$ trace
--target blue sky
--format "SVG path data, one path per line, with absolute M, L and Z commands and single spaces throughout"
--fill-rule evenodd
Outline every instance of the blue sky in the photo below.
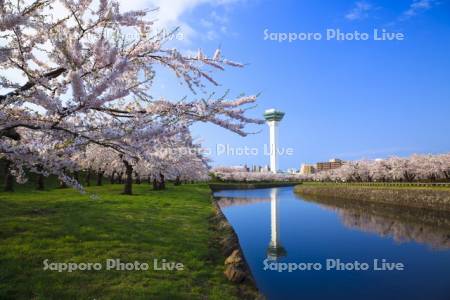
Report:
M 220 92 L 230 88 L 231 95 L 261 93 L 257 108 L 250 113 L 254 116 L 261 116 L 264 110 L 274 107 L 287 113 L 280 125 L 280 147 L 293 147 L 294 155 L 281 157 L 281 168 L 298 167 L 304 162 L 313 163 L 335 157 L 346 159 L 373 158 L 420 153 L 440 153 L 450 151 L 450 4 L 448 0 L 332 1 L 304 0 L 293 1 L 231 0 L 176 1 L 177 5 L 185 6 L 170 21 L 171 27 L 180 23 L 182 32 L 186 28 L 186 41 L 179 42 L 178 48 L 194 50 L 200 48 L 211 54 L 220 45 L 224 56 L 249 64 L 243 69 L 230 69 L 215 76 L 223 86 L 214 89 Z M 193 127 L 194 136 L 202 139 L 205 146 L 216 150 L 216 143 L 228 144 L 232 147 L 257 147 L 261 155 L 255 156 L 211 155 L 215 165 L 268 164 L 268 157 L 262 154 L 263 145 L 268 139 L 268 126 L 249 127 L 249 131 L 261 132 L 243 138 L 215 126 L 201 124 Z M 335 41 L 331 40 L 280 42 L 264 39 L 264 30 L 271 32 L 320 32 L 338 28 L 344 32 L 360 31 L 372 34 L 375 28 L 405 34 L 405 41 Z M 180 87 L 173 76 L 163 73 L 155 81 L 155 96 L 163 95 L 177 100 L 185 95 L 195 97 L 184 87 Z

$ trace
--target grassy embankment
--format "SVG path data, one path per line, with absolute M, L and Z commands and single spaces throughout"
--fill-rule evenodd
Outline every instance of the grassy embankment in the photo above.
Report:
M 383 188 L 398 189 L 415 189 L 428 190 L 432 189 L 441 190 L 450 190 L 450 183 L 435 183 L 437 184 L 429 183 L 405 183 L 373 182 L 368 182 L 360 183 L 356 182 L 348 183 L 321 182 L 320 182 L 304 182 L 300 183 L 304 186 L 317 187 L 322 187 L 320 186 L 338 188 L 353 187 L 375 189 L 373 188 L 385 189 Z
M 301 195 L 323 197 L 330 197 L 335 198 L 396 205 L 417 208 L 450 211 L 450 186 L 446 184 L 439 185 L 406 183 L 311 183 L 307 182 L 298 185 L 294 188 L 295 192 Z
M 17 187 L 14 193 L 0 192 L 0 298 L 45 299 L 87 298 L 92 299 L 128 299 L 132 298 L 163 299 L 234 299 L 238 292 L 238 287 L 227 281 L 223 274 L 224 268 L 223 263 L 224 259 L 216 241 L 221 238 L 210 223 L 213 210 L 210 199 L 210 191 L 207 185 L 195 185 L 170 186 L 164 191 L 152 191 L 148 184 L 134 185 L 134 196 L 121 195 L 122 185 L 108 185 L 88 188 L 88 192 L 97 194 L 99 198 L 94 200 L 71 189 L 54 189 L 46 191 L 36 191 L 30 186 Z M 43 262 L 46 258 L 51 262 L 101 262 L 103 267 L 102 271 L 79 271 L 64 273 L 43 270 Z M 117 258 L 124 262 L 146 262 L 151 266 L 149 271 L 106 271 L 104 261 L 109 258 Z M 185 271 L 153 271 L 154 258 L 184 263 Z

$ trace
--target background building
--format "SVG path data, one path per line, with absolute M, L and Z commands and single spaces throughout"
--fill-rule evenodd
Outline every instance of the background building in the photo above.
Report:
M 340 167 L 344 164 L 344 161 L 334 158 L 336 159 L 332 159 L 327 162 L 319 162 L 316 164 L 316 168 L 318 172 L 323 171 L 331 170 L 332 169 L 336 169 Z
M 300 170 L 300 174 L 303 175 L 309 175 L 315 173 L 315 169 L 314 165 L 308 164 L 302 164 Z

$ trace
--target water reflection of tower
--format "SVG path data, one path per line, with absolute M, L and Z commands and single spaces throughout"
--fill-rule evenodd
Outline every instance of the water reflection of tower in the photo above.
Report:
M 269 260 L 276 260 L 279 258 L 286 256 L 287 252 L 281 245 L 279 235 L 279 229 L 280 231 L 279 222 L 279 206 L 278 193 L 278 189 L 275 188 L 271 190 L 271 240 L 267 252 L 267 256 Z

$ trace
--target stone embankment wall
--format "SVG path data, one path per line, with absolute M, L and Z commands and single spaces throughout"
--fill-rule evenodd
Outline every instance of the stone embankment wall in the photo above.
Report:
M 211 224 L 217 232 L 218 240 L 213 242 L 219 244 L 225 259 L 224 263 L 225 267 L 224 275 L 231 281 L 238 285 L 239 291 L 239 299 L 264 299 L 264 297 L 258 290 L 252 274 L 241 249 L 237 235 L 221 210 L 215 199 L 212 197 L 214 211 L 214 215 L 211 219 Z

